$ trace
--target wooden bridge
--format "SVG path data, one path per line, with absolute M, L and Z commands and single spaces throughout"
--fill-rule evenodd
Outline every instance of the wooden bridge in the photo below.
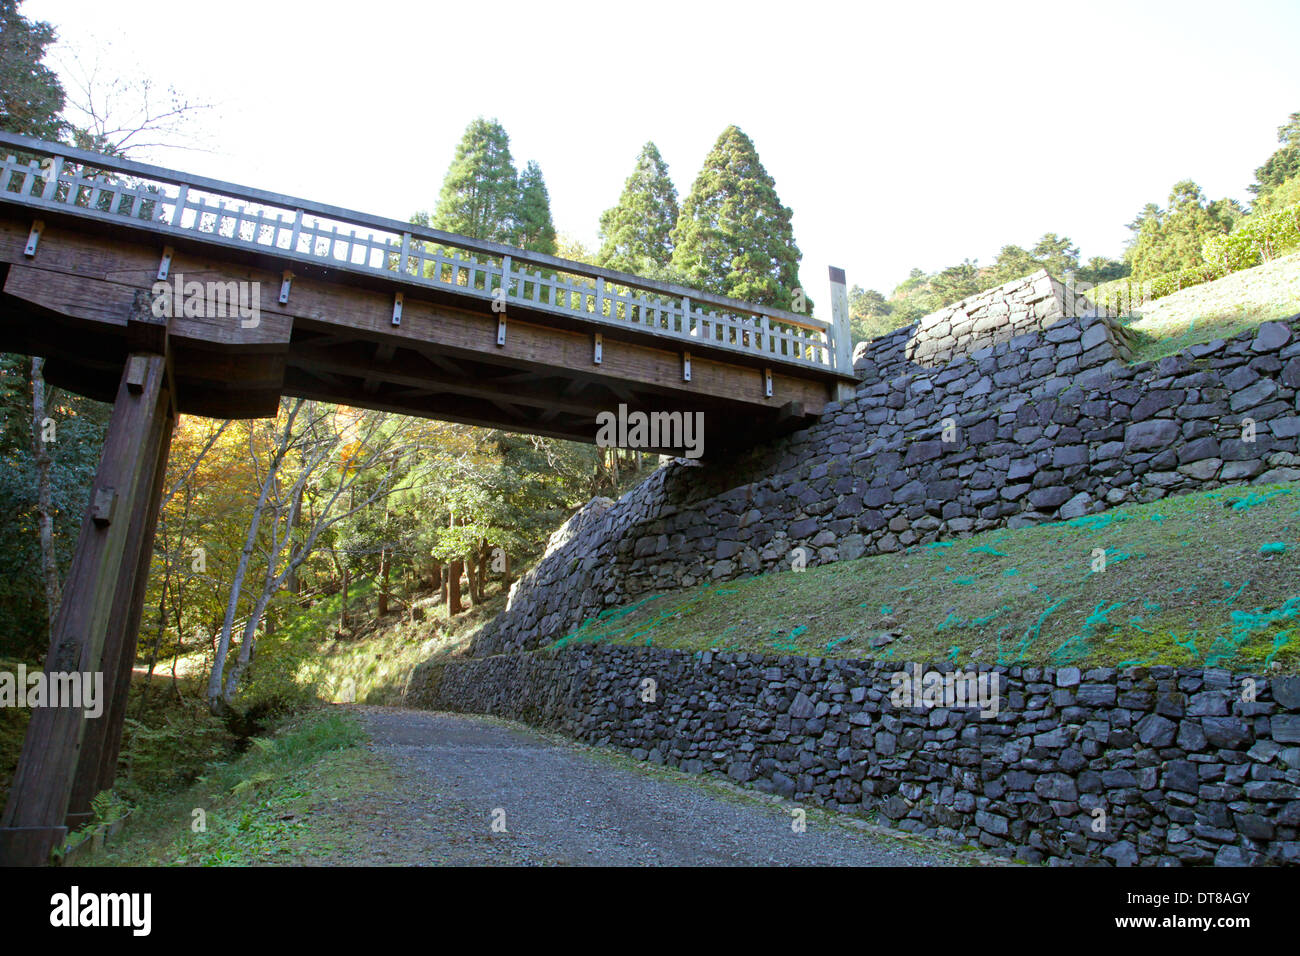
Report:
M 595 442 L 601 412 L 703 413 L 705 456 L 724 454 L 812 422 L 827 404 L 852 393 L 847 294 L 843 272 L 831 269 L 831 322 L 433 229 L 0 132 L 0 260 L 0 350 L 43 356 L 49 383 L 116 405 L 50 643 L 46 672 L 103 672 L 108 706 L 97 720 L 74 708 L 35 708 L 0 830 L 0 863 L 43 863 L 71 826 L 88 819 L 90 797 L 112 784 L 170 437 L 179 413 L 229 418 L 274 416 L 285 395 L 582 441 Z

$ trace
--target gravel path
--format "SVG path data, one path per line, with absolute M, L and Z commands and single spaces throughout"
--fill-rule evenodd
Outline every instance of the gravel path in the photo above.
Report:
M 357 707 L 372 740 L 371 750 L 389 765 L 400 790 L 363 809 L 373 855 L 368 862 L 527 865 L 864 865 L 914 866 L 988 863 L 985 856 L 907 834 L 884 830 L 846 816 L 808 810 L 806 831 L 793 831 L 793 803 L 664 768 L 654 768 L 608 750 L 587 747 L 517 724 L 488 717 L 371 707 Z M 493 832 L 494 811 L 506 832 Z

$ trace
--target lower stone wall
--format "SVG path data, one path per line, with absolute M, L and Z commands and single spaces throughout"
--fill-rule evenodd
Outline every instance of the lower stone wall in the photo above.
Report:
M 623 646 L 588 647 L 464 659 L 418 667 L 408 690 L 408 705 L 513 718 L 692 773 L 716 773 L 799 802 L 853 811 L 875 810 L 895 828 L 973 842 L 1026 861 L 1160 865 L 1300 863 L 1300 678 L 1266 678 L 1211 669 L 992 667 L 977 672 L 999 675 L 999 709 L 995 717 L 956 707 L 896 707 L 890 695 L 900 663 L 681 651 Z M 953 672 L 951 664 L 935 664 L 922 671 Z

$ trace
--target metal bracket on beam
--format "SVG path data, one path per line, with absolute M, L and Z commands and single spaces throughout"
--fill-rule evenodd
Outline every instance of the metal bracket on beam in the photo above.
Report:
M 764 377 L 765 397 L 769 398 L 773 396 L 773 380 L 771 368 L 764 368 Z
M 404 298 L 403 293 L 397 292 L 395 296 L 392 315 L 392 324 L 395 326 L 400 326 L 401 322 Z
M 498 313 L 498 324 L 496 340 L 496 346 L 504 346 L 506 341 L 506 317 L 504 313 Z
M 683 380 L 689 382 L 691 379 L 691 352 L 683 352 Z
M 288 301 L 293 277 L 293 273 L 284 269 L 282 276 L 282 282 L 278 300 L 280 304 L 286 304 Z
M 156 279 L 161 281 L 168 279 L 173 255 L 173 247 L 169 246 L 164 246 L 163 252 Z
M 43 220 L 34 220 L 29 235 L 24 251 L 24 255 L 29 257 L 34 256 L 40 238 L 43 232 L 44 226 Z
M 593 364 L 601 364 L 603 359 L 603 335 L 600 333 L 594 333 L 594 347 Z

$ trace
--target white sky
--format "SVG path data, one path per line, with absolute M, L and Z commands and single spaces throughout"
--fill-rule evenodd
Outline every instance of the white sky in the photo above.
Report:
M 1276 128 L 1300 106 L 1300 4 L 1296 0 L 1089 4 L 765 2 L 433 3 L 243 0 L 25 0 L 22 13 L 57 26 L 62 57 L 72 50 L 110 75 L 144 76 L 216 105 L 198 130 L 210 152 L 157 151 L 135 157 L 238 183 L 404 219 L 417 208 L 432 208 L 457 141 L 470 120 L 481 113 L 504 123 L 518 168 L 535 158 L 545 174 L 557 227 L 595 248 L 599 212 L 615 203 L 644 140 L 658 143 L 683 198 L 719 132 L 734 122 L 753 139 L 784 203 L 793 209 L 804 286 L 825 303 L 828 264 L 846 268 L 849 282 L 889 292 L 915 265 L 929 271 L 973 258 L 990 263 L 1003 243 L 1030 246 L 1046 230 L 1068 235 L 1086 257 L 1121 254 L 1128 223 L 1148 200 L 1163 204 L 1174 181 L 1193 177 L 1211 197 L 1247 199 L 1253 171 L 1276 147 Z

